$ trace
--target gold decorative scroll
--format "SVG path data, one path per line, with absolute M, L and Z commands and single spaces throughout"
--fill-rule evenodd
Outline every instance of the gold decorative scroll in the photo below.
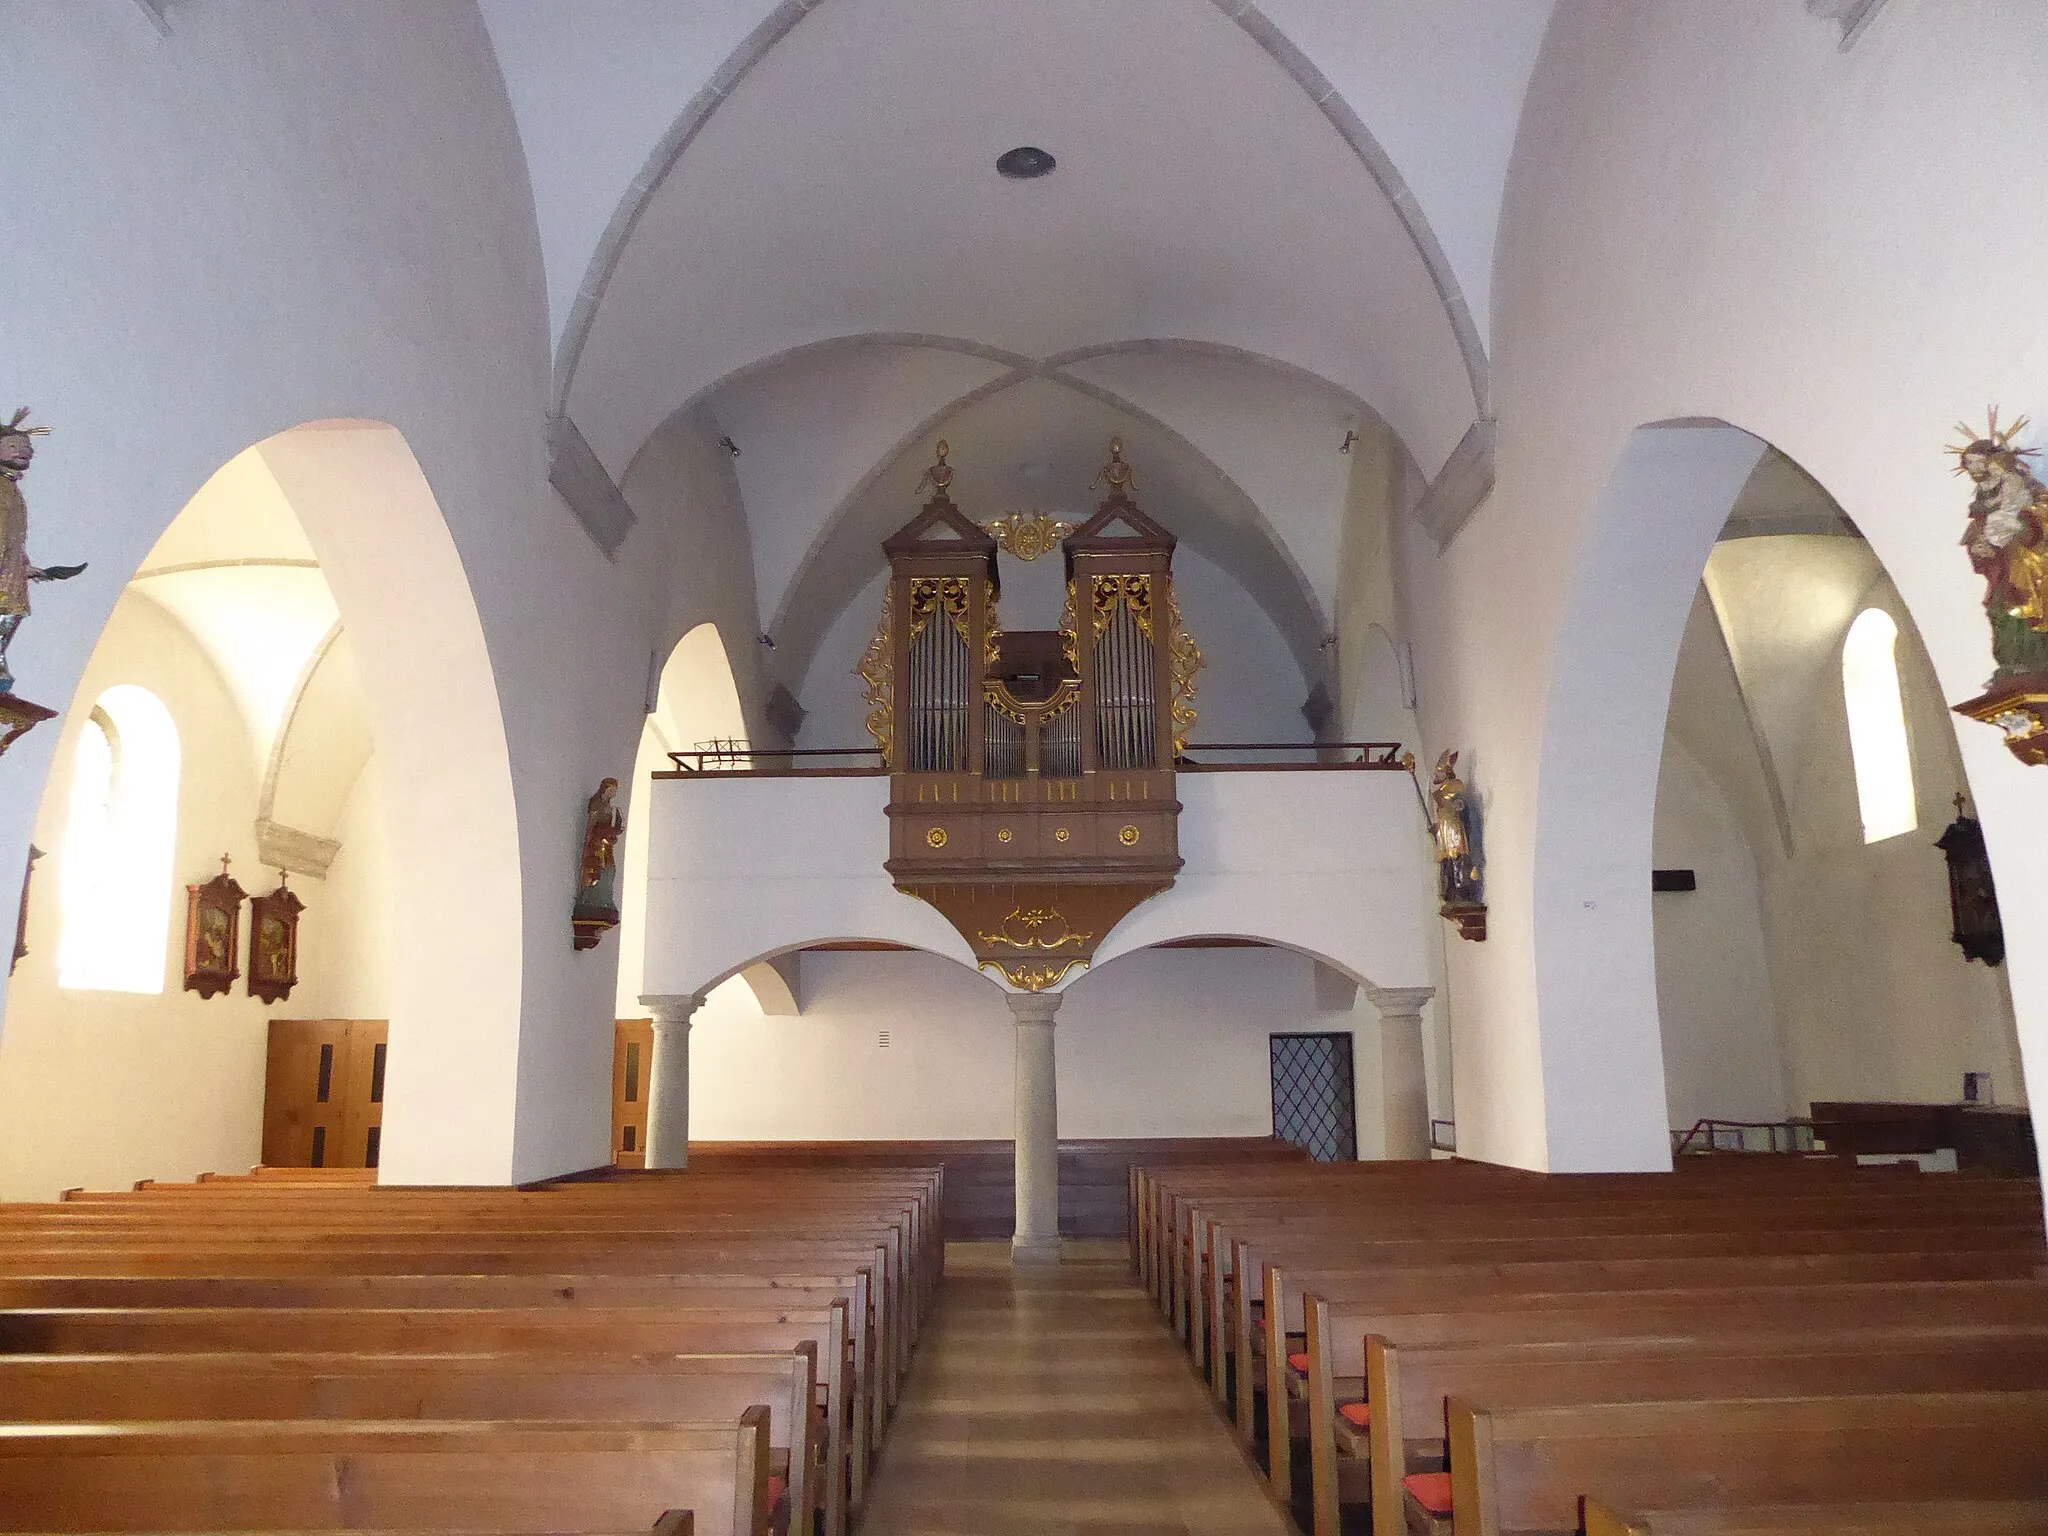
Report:
M 1022 709 L 1001 680 L 991 680 L 985 686 L 984 694 L 986 702 L 1003 716 L 1021 726 L 1026 724 Z
M 1020 950 L 1052 952 L 1071 947 L 1084 949 L 1096 935 L 1092 933 L 1074 931 L 1056 907 L 1019 907 L 1011 910 L 997 930 L 981 930 L 978 935 L 983 944 Z
M 1016 698 L 1003 679 L 990 679 L 984 684 L 985 701 L 1006 717 L 1021 725 L 1027 724 L 1027 711 L 1036 711 L 1042 724 L 1049 724 L 1070 709 L 1079 699 L 1079 682 L 1074 678 L 1063 679 L 1044 703 L 1027 705 Z
M 913 579 L 910 584 L 910 619 L 909 638 L 914 640 L 920 635 L 934 612 L 942 609 L 964 641 L 967 637 L 968 582 L 966 577 L 926 577 Z
M 1142 632 L 1149 638 L 1152 634 L 1152 587 L 1150 574 L 1121 575 L 1099 575 L 1092 578 L 1092 633 L 1098 637 L 1106 627 L 1119 602 L 1129 606 Z
M 998 608 L 998 593 L 993 580 L 984 580 L 985 662 L 990 667 L 998 666 L 1001 658 L 1001 629 Z
M 1033 561 L 1054 549 L 1075 530 L 1076 525 L 1055 519 L 1040 511 L 1017 511 L 983 525 L 1002 548 L 1023 561 Z
M 891 580 L 886 586 L 879 626 L 856 671 L 865 685 L 864 700 L 870 707 L 865 723 L 867 730 L 875 740 L 885 768 L 891 766 L 894 742 L 894 670 L 893 645 L 895 581 Z
M 1088 961 L 1077 959 L 1042 963 L 998 961 L 983 962 L 981 968 L 985 970 L 992 967 L 1000 972 L 1011 985 L 1021 990 L 1035 993 L 1059 985 L 1074 968 L 1087 965 Z
M 1176 595 L 1170 592 L 1167 607 L 1167 622 L 1171 636 L 1170 649 L 1174 691 L 1171 715 L 1176 757 L 1184 752 L 1197 715 L 1193 702 L 1195 695 L 1195 674 L 1206 666 L 1206 660 L 1198 646 L 1184 628 Z
M 1059 621 L 1063 652 L 1070 667 L 1078 668 L 1077 602 L 1074 584 L 1070 579 L 1067 585 L 1067 594 Z

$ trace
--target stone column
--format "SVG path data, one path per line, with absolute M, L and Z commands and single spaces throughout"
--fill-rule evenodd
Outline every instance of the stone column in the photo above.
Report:
M 1431 1154 L 1430 1115 L 1424 1057 L 1422 1008 L 1433 995 L 1433 987 L 1371 989 L 1367 995 L 1380 1013 L 1382 1095 L 1385 1132 L 1385 1156 L 1390 1159 L 1427 1160 Z
M 645 1165 L 648 1169 L 688 1167 L 690 1120 L 690 1031 L 692 1018 L 704 999 L 699 994 L 641 996 L 640 1003 L 653 1015 L 653 1045 L 648 1074 L 649 1094 Z
M 1012 1260 L 1019 1262 L 1058 1262 L 1060 1257 L 1059 1216 L 1059 1177 L 1054 1026 L 1061 993 L 1012 993 L 1006 997 L 1014 1019 L 1016 1035 L 1015 1080 L 1015 1224 Z

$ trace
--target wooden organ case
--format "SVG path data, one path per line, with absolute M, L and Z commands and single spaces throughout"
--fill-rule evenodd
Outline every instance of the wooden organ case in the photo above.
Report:
M 1109 490 L 1095 515 L 1077 530 L 1037 518 L 1040 540 L 1064 534 L 1067 602 L 1059 630 L 1004 632 L 999 621 L 998 539 L 952 503 L 945 442 L 925 480 L 935 492 L 919 513 L 883 545 L 892 570 L 880 628 L 861 669 L 872 711 L 868 721 L 891 775 L 889 871 L 898 888 L 937 907 L 966 939 L 983 968 L 996 968 L 1013 986 L 1033 992 L 1060 984 L 1133 907 L 1172 885 L 1179 869 L 1175 764 L 1193 721 L 1193 675 L 1203 658 L 1182 627 L 1172 584 L 1173 536 L 1136 506 L 1134 479 L 1116 441 L 1101 480 Z

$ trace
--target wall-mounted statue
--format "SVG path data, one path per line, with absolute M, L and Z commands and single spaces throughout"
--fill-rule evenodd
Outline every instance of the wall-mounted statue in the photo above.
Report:
M 1985 582 L 1984 600 L 1996 668 L 1982 696 L 1956 706 L 1957 713 L 2001 727 L 2014 754 L 2030 764 L 2048 761 L 2048 492 L 2028 463 L 2035 451 L 2015 446 L 2014 440 L 2029 422 L 2023 416 L 2001 431 L 1995 406 L 1982 435 L 1963 425 L 1964 442 L 1947 450 L 1957 458 L 1956 474 L 1968 477 L 1974 489 L 1962 542 L 1973 568 Z
M 1966 960 L 1979 961 L 1994 967 L 2002 963 L 2005 953 L 2005 938 L 1983 831 L 1978 819 L 1968 813 L 1964 795 L 1954 796 L 1957 816 L 1934 845 L 1946 855 L 1952 911 L 1952 940 L 1960 947 Z
M 26 426 L 28 408 L 20 408 L 0 429 L 0 752 L 40 721 L 54 717 L 55 711 L 13 696 L 14 680 L 6 658 L 13 639 L 29 613 L 31 584 L 70 579 L 86 569 L 85 564 L 39 568 L 28 561 L 27 505 L 19 483 L 34 459 L 34 437 L 48 435 L 50 428 Z
M 1446 750 L 1439 757 L 1423 807 L 1436 846 L 1439 880 L 1440 915 L 1458 925 L 1461 937 L 1478 942 L 1486 939 L 1486 909 L 1483 890 L 1483 869 L 1475 810 L 1466 783 L 1456 774 L 1457 750 Z M 1404 754 L 1403 762 L 1413 778 L 1416 766 L 1413 754 Z
M 625 818 L 614 806 L 620 781 L 608 776 L 587 802 L 576 899 L 572 912 L 573 947 L 579 951 L 595 947 L 604 933 L 619 924 L 618 893 L 617 847 L 625 828 Z

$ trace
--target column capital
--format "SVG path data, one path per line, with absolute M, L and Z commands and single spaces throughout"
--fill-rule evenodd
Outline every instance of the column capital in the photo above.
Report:
M 1435 995 L 1434 987 L 1369 988 L 1366 995 L 1379 1012 L 1383 1020 L 1402 1018 L 1418 1018 L 1422 1008 Z
M 687 1025 L 704 1001 L 704 994 L 641 994 L 638 1001 L 652 1016 L 657 1027 L 681 1023 Z
M 1064 997 L 1061 992 L 1012 992 L 1004 995 L 1016 1024 L 1041 1024 L 1051 1027 Z

